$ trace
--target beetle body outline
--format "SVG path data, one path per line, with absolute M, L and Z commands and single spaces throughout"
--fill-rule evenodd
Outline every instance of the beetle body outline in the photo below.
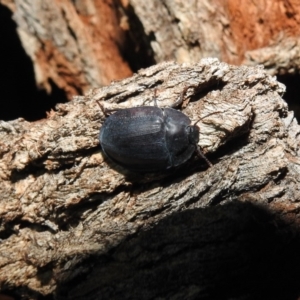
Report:
M 191 120 L 182 112 L 170 107 L 162 108 L 158 108 L 155 94 L 154 101 L 155 106 L 144 106 L 115 110 L 115 112 L 107 117 L 100 130 L 99 138 L 102 149 L 106 156 L 121 166 L 133 171 L 148 172 L 154 172 L 168 169 L 182 165 L 189 160 L 195 151 L 211 166 L 211 164 L 201 151 L 198 145 L 199 137 L 199 127 L 196 125 L 191 125 Z M 186 87 L 175 105 L 182 103 L 184 94 L 189 87 Z M 107 111 L 98 103 L 105 115 Z

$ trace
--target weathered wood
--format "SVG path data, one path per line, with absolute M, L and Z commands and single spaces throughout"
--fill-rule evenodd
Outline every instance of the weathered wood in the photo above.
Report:
M 126 34 L 120 25 L 120 16 L 118 12 L 118 8 L 113 0 L 99 1 L 71 1 L 67 0 L 59 1 L 27 0 L 0 0 L 0 4 L 4 4 L 12 11 L 19 37 L 26 52 L 33 62 L 37 86 L 51 92 L 51 86 L 50 82 L 54 82 L 59 88 L 64 90 L 70 99 L 75 95 L 87 92 L 90 88 L 102 86 L 110 83 L 111 81 L 130 76 L 132 72 L 122 53 Z
M 247 51 L 243 63 L 247 65 L 255 65 L 259 64 L 263 65 L 268 72 L 273 75 L 280 74 L 278 75 L 294 74 L 298 74 L 300 69 L 300 46 L 299 48 L 300 41 L 298 37 L 281 37 L 266 47 L 258 49 Z
M 214 59 L 204 59 L 195 64 L 163 63 L 141 71 L 132 77 L 92 91 L 85 96 L 77 97 L 70 103 L 58 105 L 55 111 L 50 112 L 47 119 L 32 123 L 21 120 L 0 123 L 0 194 L 1 243 L 0 248 L 0 283 L 2 289 L 10 288 L 33 297 L 55 293 L 62 299 L 150 299 L 154 297 L 194 299 L 200 295 L 210 297 L 212 287 L 218 289 L 226 278 L 226 267 L 231 269 L 230 278 L 246 279 L 243 296 L 247 294 L 247 271 L 262 254 L 273 258 L 274 245 L 283 245 L 282 236 L 278 238 L 276 228 L 299 225 L 298 210 L 300 172 L 299 167 L 299 136 L 300 128 L 281 97 L 285 88 L 260 67 L 233 67 Z M 158 174 L 135 174 L 118 167 L 104 158 L 99 147 L 98 134 L 104 117 L 96 101 L 101 100 L 107 108 L 131 107 L 151 103 L 156 88 L 159 107 L 174 103 L 185 86 L 199 86 L 186 92 L 190 102 L 185 104 L 184 112 L 194 121 L 212 112 L 219 112 L 200 121 L 200 146 L 212 162 L 214 167 L 208 168 L 205 162 L 195 157 L 181 168 Z M 202 272 L 193 272 L 194 266 Z M 267 244 L 269 233 L 272 243 Z
M 65 91 L 69 99 L 74 95 L 85 93 L 91 88 L 109 84 L 111 80 L 116 80 L 132 75 L 132 70 L 158 62 L 173 60 L 179 63 L 188 62 L 196 62 L 205 57 L 215 57 L 230 64 L 264 64 L 271 74 L 297 74 L 299 70 L 299 43 L 298 39 L 300 32 L 299 22 L 300 6 L 297 1 L 285 0 L 228 1 L 212 0 L 193 1 L 177 0 L 154 0 L 148 1 L 128 0 L 62 1 L 22 0 L 0 0 L 0 4 L 7 6 L 12 12 L 23 47 L 32 60 L 38 86 L 51 92 L 51 81 Z
M 274 74 L 297 74 L 299 70 L 298 38 L 300 31 L 299 27 L 300 9 L 300 4 L 296 1 L 289 0 L 285 1 L 279 0 L 248 0 L 242 1 L 230 0 L 226 1 L 214 0 L 191 1 L 179 0 L 154 0 L 150 1 L 128 0 L 142 24 L 146 34 L 150 39 L 156 62 L 160 62 L 171 59 L 180 62 L 196 62 L 205 57 L 216 57 L 223 61 L 233 64 L 262 64 Z

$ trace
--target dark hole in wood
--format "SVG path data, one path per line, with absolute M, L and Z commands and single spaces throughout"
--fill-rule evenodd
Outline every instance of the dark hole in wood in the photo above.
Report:
M 299 123 L 300 119 L 300 74 L 296 74 L 298 75 L 281 75 L 277 76 L 277 80 L 282 83 L 286 85 L 286 92 L 283 96 L 283 99 L 287 102 L 289 106 L 289 110 L 293 110 L 295 112 L 295 116 L 297 119 Z

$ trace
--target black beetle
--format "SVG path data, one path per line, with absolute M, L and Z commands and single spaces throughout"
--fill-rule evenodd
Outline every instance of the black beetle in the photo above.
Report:
M 202 153 L 198 145 L 199 137 L 199 129 L 197 125 L 191 125 L 191 120 L 183 113 L 172 108 L 161 108 L 157 107 L 156 98 L 155 94 L 154 99 L 155 106 L 144 106 L 118 110 L 107 118 L 101 128 L 99 137 L 102 149 L 108 157 L 118 164 L 130 170 L 146 172 L 163 170 L 181 165 L 187 161 L 196 150 L 199 155 L 205 159 L 207 163 L 211 166 L 211 164 Z M 189 87 L 186 87 L 182 93 L 180 98 L 173 107 L 182 103 L 184 94 Z M 107 113 L 99 102 L 97 102 L 106 116 Z

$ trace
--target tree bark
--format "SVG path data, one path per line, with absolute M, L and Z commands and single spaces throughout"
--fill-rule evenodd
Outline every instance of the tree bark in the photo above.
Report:
M 299 126 L 281 97 L 285 88 L 260 67 L 236 67 L 221 63 L 216 59 L 204 59 L 195 64 L 162 63 L 141 71 L 132 77 L 92 91 L 85 96 L 79 96 L 69 103 L 57 105 L 56 110 L 50 112 L 47 119 L 32 123 L 20 119 L 13 121 L 0 123 L 0 172 L 1 184 L 0 217 L 1 221 L 0 268 L 0 282 L 2 291 L 13 289 L 17 294 L 35 299 L 39 296 L 52 294 L 58 299 L 146 299 L 161 298 L 184 299 L 212 299 L 217 296 L 223 299 L 259 299 L 264 295 L 277 297 L 282 289 L 287 293 L 297 294 L 299 290 L 295 281 L 299 280 L 298 236 L 299 222 Z M 197 86 L 188 90 L 182 110 L 194 122 L 200 119 L 200 147 L 214 164 L 210 169 L 203 160 L 194 157 L 183 166 L 170 171 L 147 174 L 133 173 L 116 165 L 104 157 L 99 146 L 98 134 L 105 117 L 97 105 L 99 99 L 106 108 L 124 108 L 151 104 L 156 90 L 159 107 L 165 107 L 175 102 L 185 87 Z
M 285 1 L 281 0 L 251 0 L 239 1 L 233 0 L 225 1 L 215 0 L 193 1 L 156 0 L 145 2 L 137 0 L 129 0 L 129 4 L 133 7 L 135 12 L 142 24 L 146 34 L 150 37 L 151 44 L 156 62 L 160 62 L 171 59 L 180 62 L 196 62 L 205 57 L 215 57 L 228 63 L 239 65 L 243 63 L 249 65 L 262 64 L 273 74 L 297 74 L 299 70 L 299 33 L 300 5 L 298 1 L 289 0 Z
M 8 7 L 12 12 L 23 47 L 33 62 L 37 85 L 51 93 L 51 83 L 55 83 L 60 88 L 64 90 L 69 99 L 76 95 L 85 93 L 90 89 L 108 84 L 113 80 L 118 80 L 132 75 L 132 71 L 160 62 L 174 60 L 180 63 L 186 62 L 193 63 L 205 57 L 215 57 L 228 63 L 237 65 L 244 64 L 250 65 L 263 64 L 270 74 L 298 74 L 300 68 L 299 57 L 299 30 L 300 6 L 298 1 L 288 0 L 246 0 L 241 2 L 233 0 L 226 1 L 214 0 L 195 1 L 153 0 L 149 1 L 129 0 L 116 1 L 118 0 L 73 1 L 67 0 L 46 2 L 42 0 L 0 0 L 0 3 Z

